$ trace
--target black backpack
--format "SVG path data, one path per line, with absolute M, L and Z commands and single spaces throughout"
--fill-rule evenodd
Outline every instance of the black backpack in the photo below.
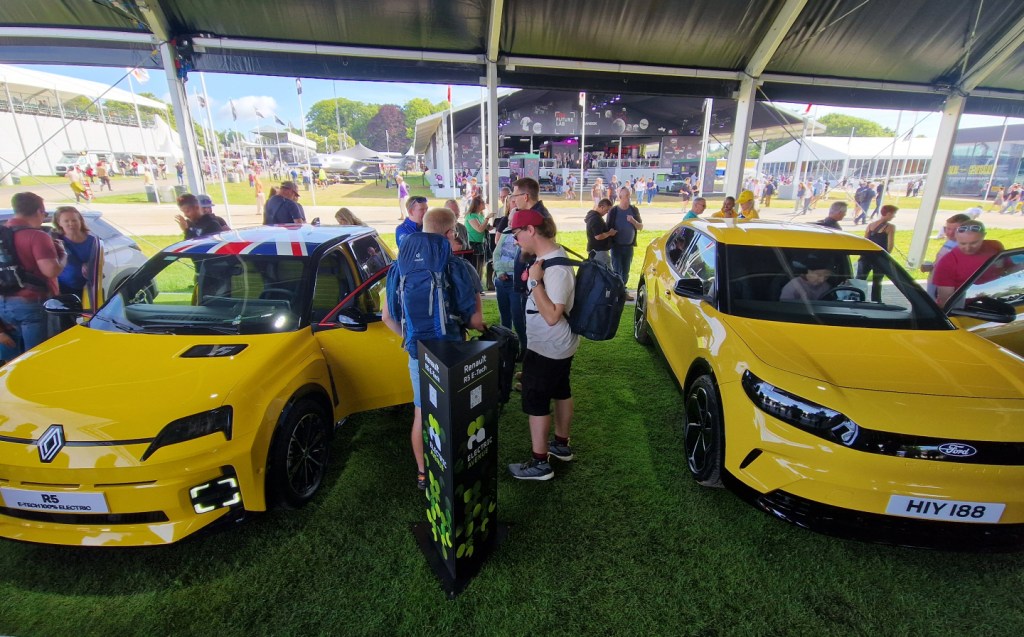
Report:
M 512 329 L 500 325 L 489 325 L 480 335 L 477 340 L 482 341 L 495 341 L 497 346 L 499 362 L 498 369 L 499 403 L 503 405 L 509 401 L 513 384 L 516 364 L 520 351 L 520 346 L 517 334 Z
M 31 286 L 37 288 L 46 289 L 46 283 L 36 276 L 26 272 L 18 258 L 14 242 L 15 232 L 29 228 L 20 227 L 12 228 L 5 225 L 0 225 L 0 296 L 12 295 L 21 290 Z
M 561 257 L 544 260 L 543 267 L 563 265 L 577 267 L 572 311 L 567 318 L 571 331 L 588 339 L 597 341 L 610 340 L 615 336 L 626 301 L 626 290 L 623 281 L 607 266 L 592 259 L 577 261 Z M 565 248 L 570 253 L 582 259 L 579 254 Z

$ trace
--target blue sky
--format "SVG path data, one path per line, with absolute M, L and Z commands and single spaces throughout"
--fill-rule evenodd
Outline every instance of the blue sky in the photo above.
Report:
M 234 128 L 245 130 L 272 124 L 275 115 L 285 122 L 300 126 L 301 120 L 294 78 L 207 73 L 205 79 L 215 128 L 219 130 Z M 401 105 L 413 98 L 421 97 L 433 102 L 446 100 L 448 85 L 308 79 L 303 79 L 303 107 L 307 110 L 318 101 L 336 96 L 364 102 Z M 119 83 L 119 88 L 129 89 L 123 68 L 28 65 L 24 67 L 109 84 Z M 833 111 L 866 118 L 895 130 L 899 111 L 815 106 L 811 114 L 820 117 Z M 905 132 L 918 120 L 915 135 L 936 136 L 940 118 L 939 113 L 919 113 L 904 111 L 898 131 Z M 153 71 L 147 84 L 136 85 L 136 90 L 150 92 L 165 100 L 169 100 L 167 81 L 162 73 Z M 476 86 L 452 86 L 452 94 L 455 107 L 481 98 L 481 88 Z M 205 123 L 205 113 L 200 115 L 194 95 L 203 91 L 199 73 L 192 73 L 186 86 L 195 117 Z M 966 115 L 961 120 L 961 128 L 1002 124 L 1002 118 Z M 238 122 L 232 121 L 229 100 L 234 100 Z M 802 112 L 806 104 L 785 105 Z M 260 121 L 255 113 L 257 109 L 266 117 Z M 1019 123 L 1023 120 L 1010 119 L 1010 123 Z

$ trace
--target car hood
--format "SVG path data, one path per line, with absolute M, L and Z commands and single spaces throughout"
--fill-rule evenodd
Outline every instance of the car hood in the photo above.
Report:
M 995 398 L 1018 399 L 1024 397 L 1024 359 L 964 330 L 897 330 L 854 328 L 776 322 L 735 317 L 725 317 L 733 333 L 741 338 L 756 358 L 770 367 L 823 382 L 837 387 L 885 392 L 973 398 Z
M 246 379 L 257 379 L 275 372 L 273 362 L 296 348 L 295 333 L 251 336 L 181 336 L 114 333 L 74 326 L 0 369 L 0 436 L 34 440 L 53 423 L 63 424 L 69 440 L 127 440 L 155 436 L 169 421 L 224 405 L 232 390 Z M 232 356 L 182 357 L 196 345 L 246 345 L 243 350 Z

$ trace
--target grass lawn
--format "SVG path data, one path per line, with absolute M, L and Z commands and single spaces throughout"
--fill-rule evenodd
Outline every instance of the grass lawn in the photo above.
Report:
M 965 634 L 1018 636 L 1024 629 L 1020 591 L 1024 581 L 1024 555 L 952 554 L 879 546 L 817 535 L 768 517 L 726 491 L 699 488 L 686 473 L 681 440 L 681 396 L 656 352 L 633 343 L 628 311 L 615 340 L 602 343 L 584 342 L 573 366 L 573 386 L 577 405 L 573 441 L 579 457 L 572 464 L 555 464 L 556 478 L 548 483 L 521 483 L 499 476 L 499 521 L 510 526 L 508 538 L 461 597 L 448 603 L 413 538 L 409 526 L 423 519 L 424 497 L 416 490 L 408 440 L 409 406 L 356 415 L 340 431 L 333 444 L 333 464 L 321 496 L 301 511 L 260 514 L 242 525 L 166 548 L 124 550 L 51 547 L 0 542 L 0 634 L 63 636 L 158 635 L 544 635 L 926 635 Z M 499 457 L 503 463 L 521 461 L 530 448 L 526 420 L 513 400 L 500 420 Z M 488 320 L 495 321 L 496 308 L 487 303 Z

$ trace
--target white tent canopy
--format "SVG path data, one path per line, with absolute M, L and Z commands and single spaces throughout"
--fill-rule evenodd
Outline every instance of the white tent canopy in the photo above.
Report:
M 888 159 L 891 155 L 897 159 L 932 159 L 936 139 L 926 138 L 897 139 L 893 148 L 894 139 L 890 137 L 831 137 L 815 136 L 804 139 L 805 149 L 803 157 L 805 161 L 815 161 L 873 159 Z M 797 162 L 800 143 L 794 140 L 775 150 L 766 154 L 763 159 L 763 163 L 788 162 Z
M 6 84 L 12 95 L 20 98 L 24 101 L 52 96 L 55 92 L 62 102 L 80 96 L 93 100 L 102 96 L 101 100 L 121 102 L 163 110 L 170 106 L 166 103 L 135 95 L 128 91 L 96 82 L 84 80 L 33 70 L 0 64 L 0 83 Z
M 362 160 L 380 157 L 383 153 L 370 149 L 359 142 L 357 145 L 351 148 L 337 151 L 332 155 L 347 157 L 358 160 Z

